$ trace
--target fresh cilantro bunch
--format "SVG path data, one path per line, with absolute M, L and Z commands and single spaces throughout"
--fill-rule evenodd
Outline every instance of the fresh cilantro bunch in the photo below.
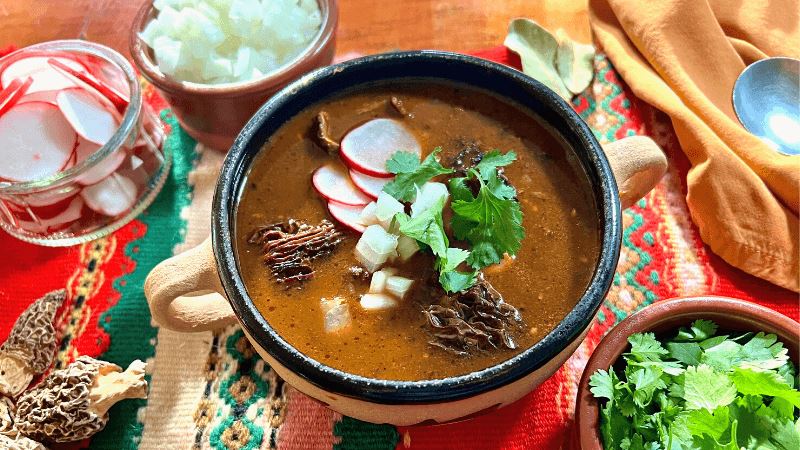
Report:
M 800 393 L 797 389 L 797 376 L 787 350 L 774 334 L 746 333 L 736 337 L 717 335 L 717 325 L 708 320 L 697 320 L 688 328 L 681 328 L 674 339 L 661 343 L 653 333 L 635 334 L 629 337 L 630 351 L 623 356 L 625 366 L 621 376 L 613 369 L 598 371 L 590 377 L 590 390 L 596 398 L 606 400 L 601 407 L 601 431 L 605 449 L 640 450 L 737 450 L 742 449 L 795 450 L 800 448 Z
M 498 168 L 511 164 L 517 158 L 514 152 L 502 153 L 495 150 L 487 153 L 477 165 L 468 171 L 467 176 L 450 179 L 448 188 L 453 200 L 451 206 L 453 213 L 451 225 L 457 239 L 466 241 L 472 246 L 469 250 L 449 247 L 449 240 L 444 227 L 443 214 L 446 203 L 444 199 L 413 218 L 401 213 L 395 217 L 401 233 L 415 239 L 429 249 L 436 257 L 436 269 L 440 272 L 439 282 L 448 293 L 466 290 L 474 284 L 479 270 L 487 266 L 500 262 L 504 253 L 514 255 L 519 250 L 524 234 L 522 226 L 522 213 L 513 187 L 505 183 L 498 173 Z M 436 158 L 442 149 L 438 147 L 421 162 L 414 153 L 396 152 L 387 163 L 387 170 L 396 176 L 382 189 L 398 200 L 408 202 L 413 201 L 420 186 L 437 176 L 454 174 L 454 170 L 442 166 Z M 467 183 L 474 179 L 479 186 L 478 192 L 475 196 Z M 472 267 L 468 272 L 456 269 L 465 263 Z

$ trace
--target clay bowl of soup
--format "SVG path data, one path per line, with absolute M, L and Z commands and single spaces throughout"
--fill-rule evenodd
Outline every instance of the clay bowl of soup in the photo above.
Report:
M 371 56 L 320 69 L 301 77 L 267 102 L 243 129 L 223 163 L 213 203 L 211 238 L 199 247 L 159 264 L 144 284 L 153 317 L 161 326 L 182 332 L 207 331 L 238 321 L 262 358 L 292 386 L 343 414 L 370 422 L 403 425 L 454 421 L 508 404 L 524 396 L 556 371 L 580 344 L 612 281 L 621 243 L 621 211 L 654 187 L 667 166 L 663 153 L 646 137 L 627 138 L 603 149 L 572 107 L 543 85 L 513 69 L 473 57 L 443 52 L 420 51 Z

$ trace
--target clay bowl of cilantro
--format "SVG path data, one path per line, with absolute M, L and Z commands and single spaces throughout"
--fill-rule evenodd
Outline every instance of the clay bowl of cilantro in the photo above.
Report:
M 579 386 L 576 413 L 576 427 L 581 449 L 586 450 L 617 449 L 771 449 L 786 450 L 800 448 L 800 396 L 797 373 L 800 325 L 782 314 L 750 302 L 720 297 L 695 297 L 658 302 L 629 317 L 611 330 L 598 346 L 588 362 Z
M 473 57 L 444 52 L 420 51 L 369 56 L 310 72 L 271 98 L 248 123 L 227 155 L 219 177 L 210 219 L 213 238 L 199 247 L 161 263 L 150 274 L 144 287 L 153 317 L 162 327 L 185 332 L 212 330 L 233 322 L 241 323 L 252 348 L 242 338 L 236 351 L 257 351 L 273 371 L 297 389 L 345 415 L 370 422 L 403 425 L 459 420 L 504 406 L 526 395 L 564 363 L 583 340 L 613 279 L 621 242 L 621 209 L 634 203 L 657 183 L 667 164 L 661 150 L 646 137 L 630 138 L 602 148 L 571 106 L 543 85 L 513 69 Z

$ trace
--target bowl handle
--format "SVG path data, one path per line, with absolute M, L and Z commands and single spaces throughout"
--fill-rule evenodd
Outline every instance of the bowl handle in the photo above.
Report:
M 645 136 L 631 136 L 603 145 L 603 149 L 608 159 L 616 180 L 623 209 L 628 208 L 654 188 L 667 170 L 667 159 L 660 147 L 651 139 Z
M 159 263 L 148 275 L 144 286 L 144 290 L 151 312 L 152 317 L 158 325 L 171 330 L 182 332 L 199 332 L 217 329 L 236 322 L 236 316 L 224 296 L 217 269 L 210 237 L 196 247 Z

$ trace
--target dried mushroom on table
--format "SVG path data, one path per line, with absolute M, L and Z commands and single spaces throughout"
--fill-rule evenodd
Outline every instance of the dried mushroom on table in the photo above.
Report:
M 108 409 L 116 403 L 125 399 L 146 399 L 145 363 L 136 359 L 124 372 L 119 366 L 86 356 L 81 356 L 66 368 L 54 372 L 33 389 L 25 393 L 18 399 L 15 417 L 15 427 L 24 435 L 43 442 L 71 442 L 88 438 L 104 428 L 108 420 Z
M 49 368 L 55 355 L 56 345 L 56 339 L 55 330 L 52 324 L 56 312 L 66 298 L 66 291 L 62 289 L 49 293 L 32 304 L 17 320 L 8 338 L 0 348 L 0 395 L 15 398 L 29 385 L 34 376 L 41 374 Z

